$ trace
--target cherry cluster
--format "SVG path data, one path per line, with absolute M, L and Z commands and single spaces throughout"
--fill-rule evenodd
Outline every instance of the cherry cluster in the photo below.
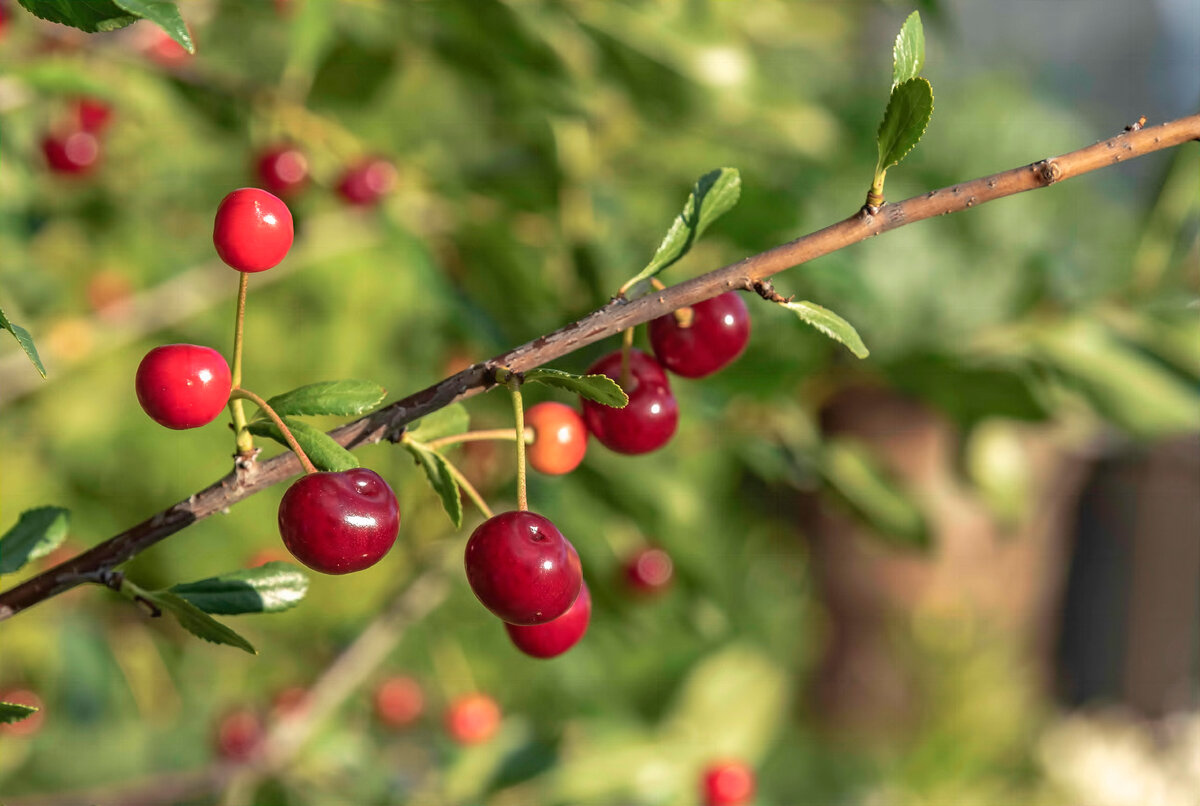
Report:
M 89 173 L 99 164 L 102 154 L 102 135 L 111 123 L 113 115 L 112 107 L 105 101 L 99 98 L 83 96 L 71 100 L 66 114 L 42 137 L 40 145 L 43 156 L 49 169 L 56 173 L 71 176 L 77 176 Z

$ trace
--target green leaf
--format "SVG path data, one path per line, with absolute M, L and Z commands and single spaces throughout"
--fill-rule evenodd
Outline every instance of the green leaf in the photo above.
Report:
M 321 471 L 340 471 L 360 467 L 358 459 L 321 430 L 304 422 L 285 417 L 281 417 L 301 447 L 315 466 Z M 256 421 L 248 424 L 247 429 L 253 434 L 270 438 L 283 445 L 290 448 L 282 433 L 273 421 Z
M 0 724 L 10 724 L 23 720 L 39 710 L 35 707 L 17 703 L 13 703 L 0 701 Z
M 20 4 L 33 14 L 42 19 L 67 25 L 91 33 L 112 31 L 129 25 L 137 21 L 138 17 L 129 13 L 110 0 L 19 0 Z
M 148 20 L 161 28 L 189 53 L 194 53 L 195 49 L 191 34 L 175 3 L 164 0 L 113 0 L 117 6 L 135 16 Z
M 407 436 L 417 442 L 427 442 L 444 437 L 458 435 L 468 430 L 470 423 L 469 415 L 466 408 L 460 403 L 453 403 L 422 418 L 406 430 Z
M 779 303 L 785 308 L 792 311 L 805 323 L 815 328 L 828 337 L 843 344 L 859 359 L 868 357 L 869 351 L 852 325 L 830 310 L 809 301 Z
M 559 370 L 547 368 L 538 368 L 525 373 L 524 378 L 525 382 L 535 382 L 566 390 L 607 406 L 618 408 L 624 408 L 629 402 L 628 396 L 614 380 L 604 375 L 577 375 Z
M 0 310 L 0 328 L 9 331 L 14 336 L 41 376 L 46 378 L 46 372 L 35 346 L 31 335 L 25 328 L 10 322 L 2 310 Z
M 308 576 L 293 564 L 276 561 L 251 569 L 243 569 L 219 576 L 172 586 L 169 591 L 180 596 L 206 613 L 228 615 L 248 613 L 267 613 L 280 612 L 295 607 L 306 594 L 309 583 Z
M 914 148 L 925 132 L 933 111 L 933 96 L 931 86 L 925 78 L 913 78 L 899 84 L 892 90 L 890 99 L 877 135 L 878 155 L 876 174 L 881 175 L 898 163 Z
M 985 419 L 995 417 L 1040 422 L 1051 415 L 1044 401 L 1039 398 L 1031 371 L 1026 363 L 996 364 L 981 364 L 962 357 L 940 354 L 913 354 L 889 365 L 885 370 L 888 380 L 901 391 L 927 402 L 966 429 Z
M 401 444 L 413 455 L 424 470 L 430 483 L 438 494 L 445 510 L 456 528 L 461 528 L 463 511 L 459 486 L 450 469 L 448 461 L 439 453 L 418 442 L 405 439 Z
M 382 402 L 387 390 L 375 383 L 363 380 L 340 380 L 320 382 L 300 387 L 270 398 L 266 403 L 280 415 L 324 415 L 357 416 L 373 410 Z M 267 415 L 260 411 L 254 419 L 266 419 Z
M 740 197 L 741 181 L 739 172 L 732 168 L 719 168 L 704 175 L 697 180 L 681 213 L 677 216 L 649 264 L 638 274 L 626 283 L 623 288 L 631 288 L 638 283 L 653 277 L 680 259 L 690 250 L 694 243 L 715 220 L 735 206 Z
M 69 511 L 63 508 L 54 506 L 46 506 L 25 511 L 20 516 L 16 524 L 0 538 L 0 575 L 15 572 L 28 562 L 46 555 L 62 544 L 68 533 Z
M 820 470 L 832 492 L 839 498 L 878 535 L 900 546 L 925 549 L 931 545 L 931 536 L 923 510 L 903 487 L 887 473 L 870 451 L 860 444 L 851 440 L 836 439 L 826 443 L 819 457 Z
M 902 83 L 918 76 L 924 64 L 925 52 L 925 42 L 923 28 L 918 10 L 913 11 L 905 21 L 895 41 L 893 52 L 893 88 Z
M 256 650 L 247 640 L 225 625 L 209 616 L 205 612 L 182 597 L 168 590 L 145 592 L 145 598 L 165 611 L 170 612 L 184 629 L 201 639 L 214 643 L 233 646 L 252 654 L 257 654 Z

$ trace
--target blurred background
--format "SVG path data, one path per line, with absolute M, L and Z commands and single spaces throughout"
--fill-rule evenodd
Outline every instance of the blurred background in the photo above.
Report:
M 672 380 L 683 416 L 667 449 L 632 459 L 592 444 L 583 466 L 567 478 L 532 477 L 529 498 L 578 548 L 596 606 L 588 636 L 563 658 L 538 662 L 519 653 L 465 585 L 459 552 L 479 513 L 455 531 L 409 454 L 386 445 L 358 452 L 400 494 L 402 537 L 384 562 L 351 578 L 313 576 L 308 598 L 286 614 L 229 618 L 260 650 L 257 657 L 198 641 L 103 589 L 75 589 L 0 625 L 0 690 L 33 690 L 46 707 L 36 730 L 0 732 L 0 799 L 7 803 L 368 804 L 698 804 L 706 764 L 739 758 L 757 771 L 757 804 L 1200 804 L 1200 152 L 1192 145 L 872 239 L 777 277 L 777 290 L 830 307 L 854 323 L 873 353 L 862 362 L 783 311 L 751 299 L 751 347 L 735 365 L 704 381 Z M 698 175 L 725 164 L 742 171 L 743 199 L 664 280 L 673 284 L 851 215 L 867 192 L 890 75 L 891 41 L 913 6 L 898 2 L 483 0 L 184 0 L 197 54 L 183 54 L 147 23 L 97 36 L 42 22 L 8 1 L 0 21 L 0 307 L 35 335 L 50 376 L 43 382 L 10 340 L 0 340 L 0 532 L 28 508 L 54 503 L 72 510 L 71 536 L 54 563 L 180 500 L 228 472 L 233 444 L 224 422 L 181 433 L 157 428 L 135 405 L 133 372 L 153 345 L 188 341 L 230 352 L 237 278 L 212 251 L 211 218 L 223 195 L 246 184 L 277 188 L 295 213 L 297 243 L 284 265 L 250 279 L 245 385 L 267 396 L 319 379 L 367 377 L 400 397 L 594 310 L 647 261 Z M 1189 0 L 983 3 L 919 0 L 937 109 L 924 141 L 888 179 L 891 200 L 1089 145 L 1146 115 L 1151 124 L 1195 113 L 1200 96 L 1200 10 Z M 275 524 L 281 485 L 156 545 L 124 569 L 142 587 L 164 586 L 251 565 L 282 549 Z M 236 766 L 227 715 L 276 722 L 281 692 L 311 687 L 364 634 L 380 655 L 280 770 Z M 512 446 L 483 444 L 453 455 L 497 510 L 514 506 Z M 472 691 L 494 697 L 504 717 L 490 740 L 462 746 L 443 724 L 447 704 Z M 416 680 L 424 707 L 398 729 L 377 714 L 376 685 L 396 674 Z M 630 583 L 627 565 L 648 547 L 670 555 L 671 582 L 650 593 Z M 468 402 L 475 427 L 510 425 L 509 399 L 493 392 Z M 301 153 L 308 180 L 293 188 L 259 163 L 287 146 Z M 555 363 L 577 373 L 617 345 L 613 339 Z

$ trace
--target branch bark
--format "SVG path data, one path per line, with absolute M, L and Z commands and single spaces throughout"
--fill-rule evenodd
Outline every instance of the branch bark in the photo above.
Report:
M 527 371 L 633 326 L 734 289 L 754 289 L 755 282 L 872 237 L 924 219 L 962 211 L 1007 196 L 1044 187 L 1144 155 L 1200 139 L 1200 114 L 1145 128 L 1132 127 L 1104 141 L 1056 157 L 926 193 L 872 210 L 866 209 L 818 231 L 679 284 L 630 301 L 618 297 L 579 320 L 469 368 L 329 433 L 338 443 L 350 449 L 387 440 L 396 442 L 408 423 L 457 401 L 465 399 L 493 387 L 493 369 L 502 365 L 515 372 Z M 298 459 L 290 451 L 261 463 L 246 463 L 212 485 L 85 552 L 0 594 L 0 621 L 85 582 L 99 582 L 102 574 L 178 531 L 300 472 Z

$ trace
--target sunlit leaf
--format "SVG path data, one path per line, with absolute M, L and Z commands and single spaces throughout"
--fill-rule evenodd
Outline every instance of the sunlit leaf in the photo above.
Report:
M 25 511 L 19 517 L 17 523 L 0 538 L 0 574 L 8 574 L 18 570 L 30 561 L 45 556 L 62 544 L 68 535 L 69 512 L 64 507 L 46 506 Z
M 168 590 L 146 592 L 145 598 L 166 612 L 170 612 L 184 629 L 201 639 L 214 643 L 232 646 L 252 654 L 257 654 L 256 650 L 247 640 L 225 625 L 217 621 L 179 595 Z
M 913 11 L 905 21 L 895 41 L 893 52 L 893 87 L 918 76 L 923 66 L 925 57 L 925 41 L 922 23 L 918 11 Z
M 810 302 L 798 301 L 778 303 L 796 314 L 802 321 L 816 329 L 828 337 L 844 345 L 859 359 L 868 357 L 869 351 L 853 326 L 832 311 Z
M 527 382 L 540 383 L 572 392 L 604 405 L 617 408 L 624 408 L 629 402 L 628 396 L 615 381 L 604 375 L 577 375 L 559 370 L 547 368 L 537 368 L 525 373 L 523 378 Z
M 35 346 L 31 335 L 26 329 L 9 321 L 2 310 L 0 310 L 0 328 L 9 331 L 17 340 L 21 347 L 42 377 L 46 378 L 46 372 Z
M 349 452 L 321 430 L 304 422 L 283 416 L 284 422 L 308 457 L 320 471 L 340 471 L 359 467 L 360 463 L 353 453 Z M 273 421 L 252 421 L 246 428 L 253 434 L 270 438 L 283 445 L 290 448 L 285 437 Z
M 298 566 L 276 560 L 251 569 L 242 569 L 215 577 L 174 585 L 169 589 L 206 613 L 228 615 L 248 613 L 272 613 L 294 608 L 305 597 L 309 584 L 309 578 Z

